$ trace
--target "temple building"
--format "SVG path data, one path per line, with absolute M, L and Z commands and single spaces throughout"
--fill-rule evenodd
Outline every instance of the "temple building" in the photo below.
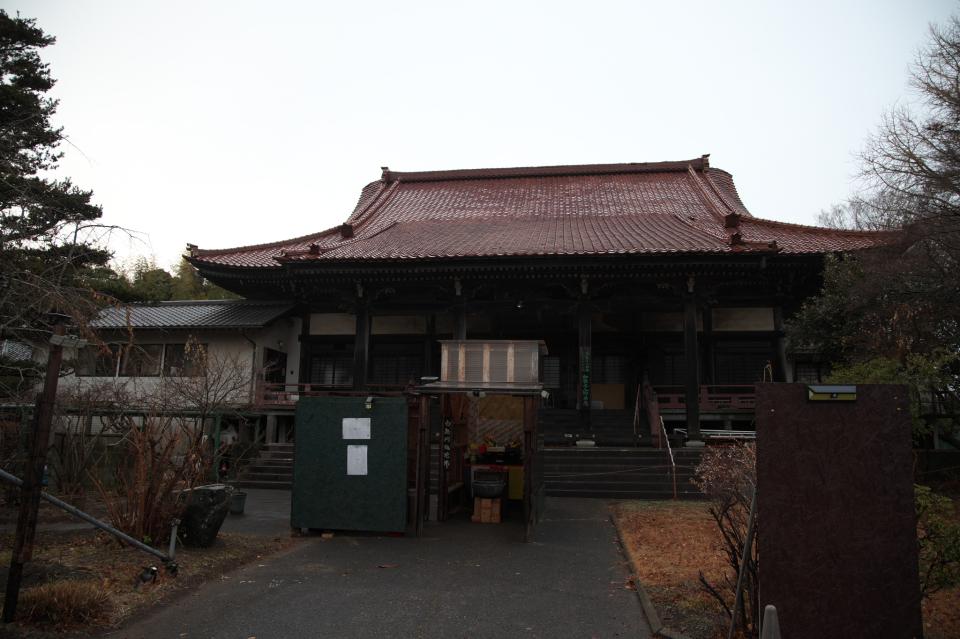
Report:
M 890 233 L 847 231 L 784 223 L 754 217 L 745 207 L 729 173 L 712 167 L 706 156 L 691 160 L 649 163 L 411 172 L 382 171 L 381 177 L 363 188 L 355 209 L 340 226 L 292 239 L 245 247 L 209 249 L 189 245 L 187 258 L 208 279 L 249 299 L 291 302 L 299 340 L 270 346 L 284 354 L 284 373 L 260 382 L 258 401 L 279 408 L 309 394 L 343 390 L 370 392 L 414 386 L 442 371 L 441 341 L 460 340 L 543 342 L 538 373 L 545 392 L 539 408 L 540 431 L 548 445 L 587 440 L 600 445 L 645 445 L 658 438 L 660 425 L 650 423 L 648 405 L 655 402 L 669 431 L 682 431 L 687 442 L 699 443 L 703 431 L 750 429 L 755 381 L 817 381 L 821 371 L 815 354 L 790 353 L 784 340 L 784 320 L 819 289 L 824 255 L 868 248 L 892 239 Z

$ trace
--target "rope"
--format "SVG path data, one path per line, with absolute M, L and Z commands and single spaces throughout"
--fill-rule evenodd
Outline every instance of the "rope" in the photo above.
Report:
M 629 473 L 633 473 L 646 470 L 668 470 L 672 467 L 666 465 L 662 466 L 649 466 L 637 467 L 624 470 L 595 472 L 589 473 L 579 473 L 557 474 L 546 472 L 544 474 L 545 478 L 552 479 L 609 475 L 613 475 Z M 688 466 L 683 468 L 693 468 Z

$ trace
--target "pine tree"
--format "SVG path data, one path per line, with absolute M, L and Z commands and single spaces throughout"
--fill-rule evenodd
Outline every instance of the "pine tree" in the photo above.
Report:
M 62 155 L 59 146 L 65 140 L 63 131 L 50 123 L 58 102 L 47 95 L 54 84 L 47 65 L 40 58 L 39 51 L 56 41 L 36 26 L 34 20 L 10 16 L 0 8 L 0 338 L 38 339 L 48 326 L 50 312 L 66 313 L 80 324 L 93 312 L 95 304 L 83 287 L 83 276 L 88 267 L 106 264 L 110 254 L 97 245 L 95 235 L 103 229 L 97 222 L 103 212 L 91 202 L 92 192 L 78 188 L 68 179 L 50 177 Z

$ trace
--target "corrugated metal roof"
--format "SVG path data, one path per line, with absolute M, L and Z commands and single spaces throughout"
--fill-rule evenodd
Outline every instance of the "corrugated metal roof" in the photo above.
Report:
M 293 309 L 293 303 L 249 300 L 218 300 L 214 301 L 174 301 L 151 303 L 141 303 L 105 308 L 91 324 L 91 328 L 100 329 L 148 328 L 157 329 L 230 329 L 263 327 Z
M 203 264 L 257 268 L 277 267 L 284 262 L 309 262 L 509 256 L 690 253 L 717 254 L 756 251 L 786 253 L 819 253 L 863 248 L 887 241 L 891 234 L 845 231 L 781 223 L 754 218 L 743 204 L 729 173 L 713 168 L 705 157 L 687 161 L 638 164 L 570 166 L 403 173 L 384 170 L 382 179 L 364 188 L 357 206 L 344 226 L 277 243 L 218 250 L 193 249 L 190 260 L 202 268 Z

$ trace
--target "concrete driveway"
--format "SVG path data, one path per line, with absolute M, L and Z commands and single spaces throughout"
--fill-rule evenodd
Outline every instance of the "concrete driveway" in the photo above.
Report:
M 427 526 L 421 539 L 340 534 L 331 539 L 307 538 L 285 553 L 229 574 L 125 628 L 111 633 L 109 637 L 146 638 L 265 639 L 311 637 L 453 637 L 490 638 L 517 637 L 569 638 L 650 637 L 636 594 L 625 587 L 628 572 L 619 550 L 606 503 L 601 500 L 551 499 L 534 543 L 523 544 L 520 524 L 471 524 L 465 520 Z

